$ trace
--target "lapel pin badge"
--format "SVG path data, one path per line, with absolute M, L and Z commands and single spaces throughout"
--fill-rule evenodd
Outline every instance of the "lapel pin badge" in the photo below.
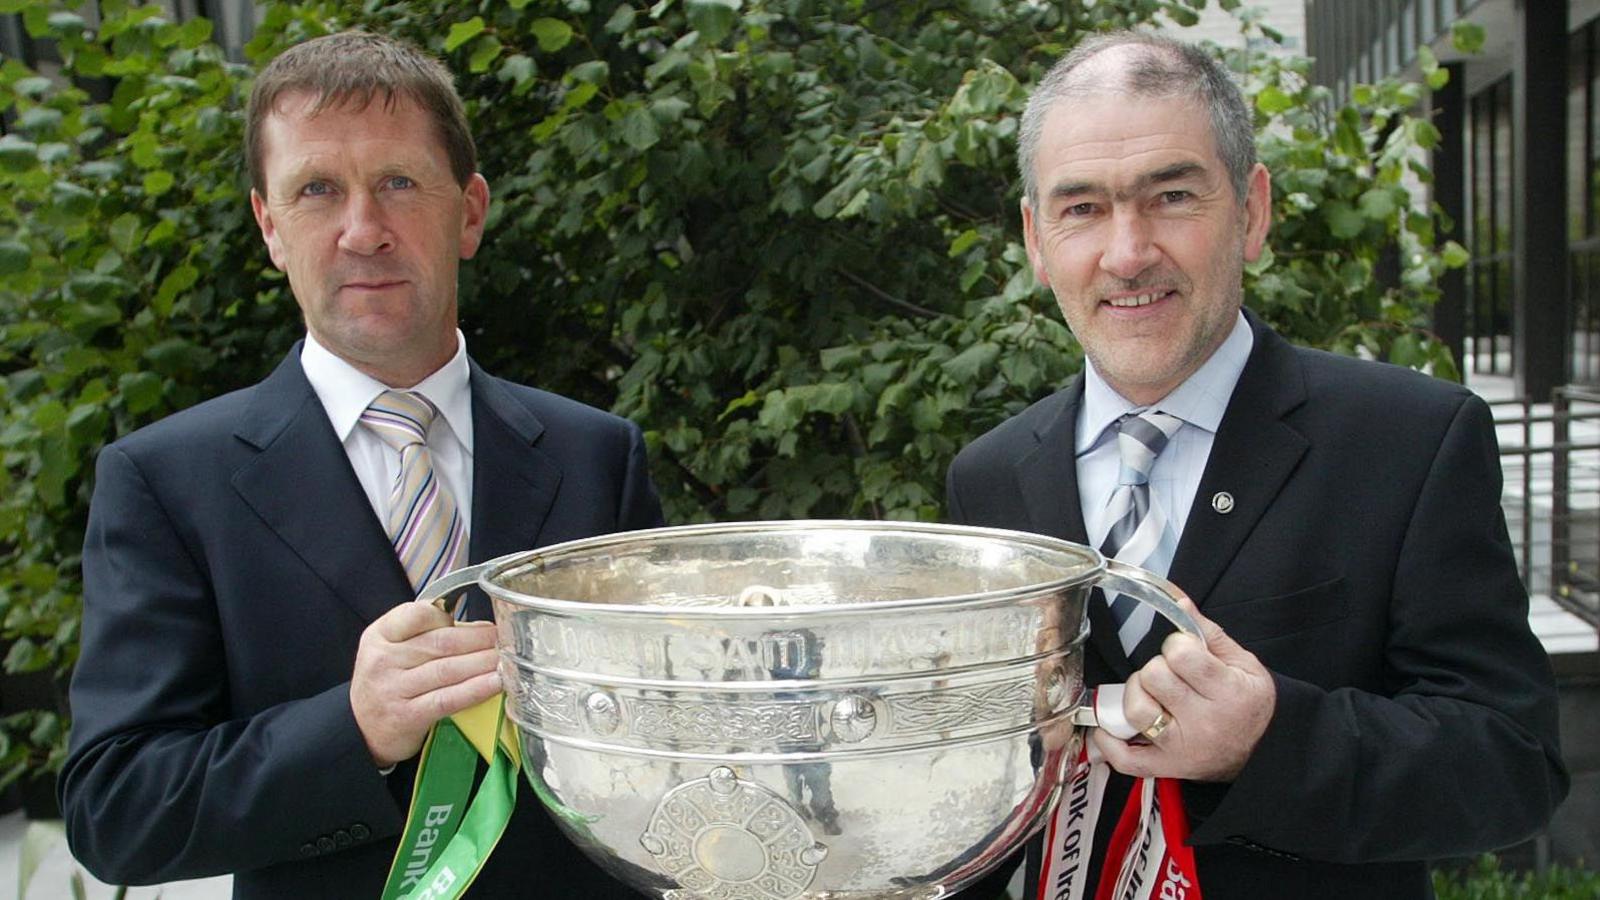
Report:
M 1235 501 L 1232 495 L 1225 491 L 1220 491 L 1213 495 L 1211 502 L 1212 508 L 1219 514 L 1225 515 L 1231 513 L 1235 506 Z

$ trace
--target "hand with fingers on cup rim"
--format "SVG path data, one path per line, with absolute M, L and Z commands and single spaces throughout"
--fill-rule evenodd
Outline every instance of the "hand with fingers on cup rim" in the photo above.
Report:
M 1201 625 L 1204 641 L 1178 631 L 1163 642 L 1162 652 L 1129 678 L 1122 696 L 1122 715 L 1137 734 L 1121 740 L 1103 729 L 1096 729 L 1090 739 L 1114 769 L 1138 777 L 1165 777 L 1218 782 L 1231 781 L 1241 771 L 1270 722 L 1276 705 L 1276 686 L 1272 676 L 1258 658 L 1229 637 L 1220 626 L 1201 615 L 1187 598 L 1179 602 Z

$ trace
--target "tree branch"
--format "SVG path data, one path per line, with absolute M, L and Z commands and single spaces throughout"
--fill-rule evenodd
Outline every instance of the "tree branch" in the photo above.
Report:
M 892 295 L 870 282 L 846 269 L 841 268 L 836 270 L 847 280 L 870 293 L 879 299 L 905 312 L 927 319 L 937 318 L 939 313 L 901 299 Z

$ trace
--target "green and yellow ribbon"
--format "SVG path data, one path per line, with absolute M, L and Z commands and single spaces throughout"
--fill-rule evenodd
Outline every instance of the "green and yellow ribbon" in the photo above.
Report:
M 382 896 L 383 900 L 453 900 L 463 894 L 476 877 L 505 830 L 515 805 L 520 757 L 515 729 L 505 716 L 503 693 L 437 723 L 432 729 L 422 751 L 407 820 Z M 488 770 L 475 795 L 471 789 L 479 759 L 488 763 Z

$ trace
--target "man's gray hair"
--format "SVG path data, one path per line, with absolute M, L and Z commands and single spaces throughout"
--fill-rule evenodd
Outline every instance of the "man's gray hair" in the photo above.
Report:
M 1045 118 L 1058 103 L 1070 97 L 1098 93 L 1120 93 L 1135 97 L 1157 98 L 1188 97 L 1202 104 L 1208 112 L 1217 150 L 1239 202 L 1246 196 L 1249 174 L 1256 162 L 1252 115 L 1236 83 L 1220 62 L 1199 47 L 1166 37 L 1135 31 L 1117 31 L 1085 37 L 1040 80 L 1030 97 L 1020 124 L 1018 143 L 1019 167 L 1029 205 L 1038 202 L 1038 186 L 1034 169 Z M 1100 52 L 1119 47 L 1140 48 L 1113 76 L 1101 76 L 1092 69 L 1087 73 L 1078 71 Z

